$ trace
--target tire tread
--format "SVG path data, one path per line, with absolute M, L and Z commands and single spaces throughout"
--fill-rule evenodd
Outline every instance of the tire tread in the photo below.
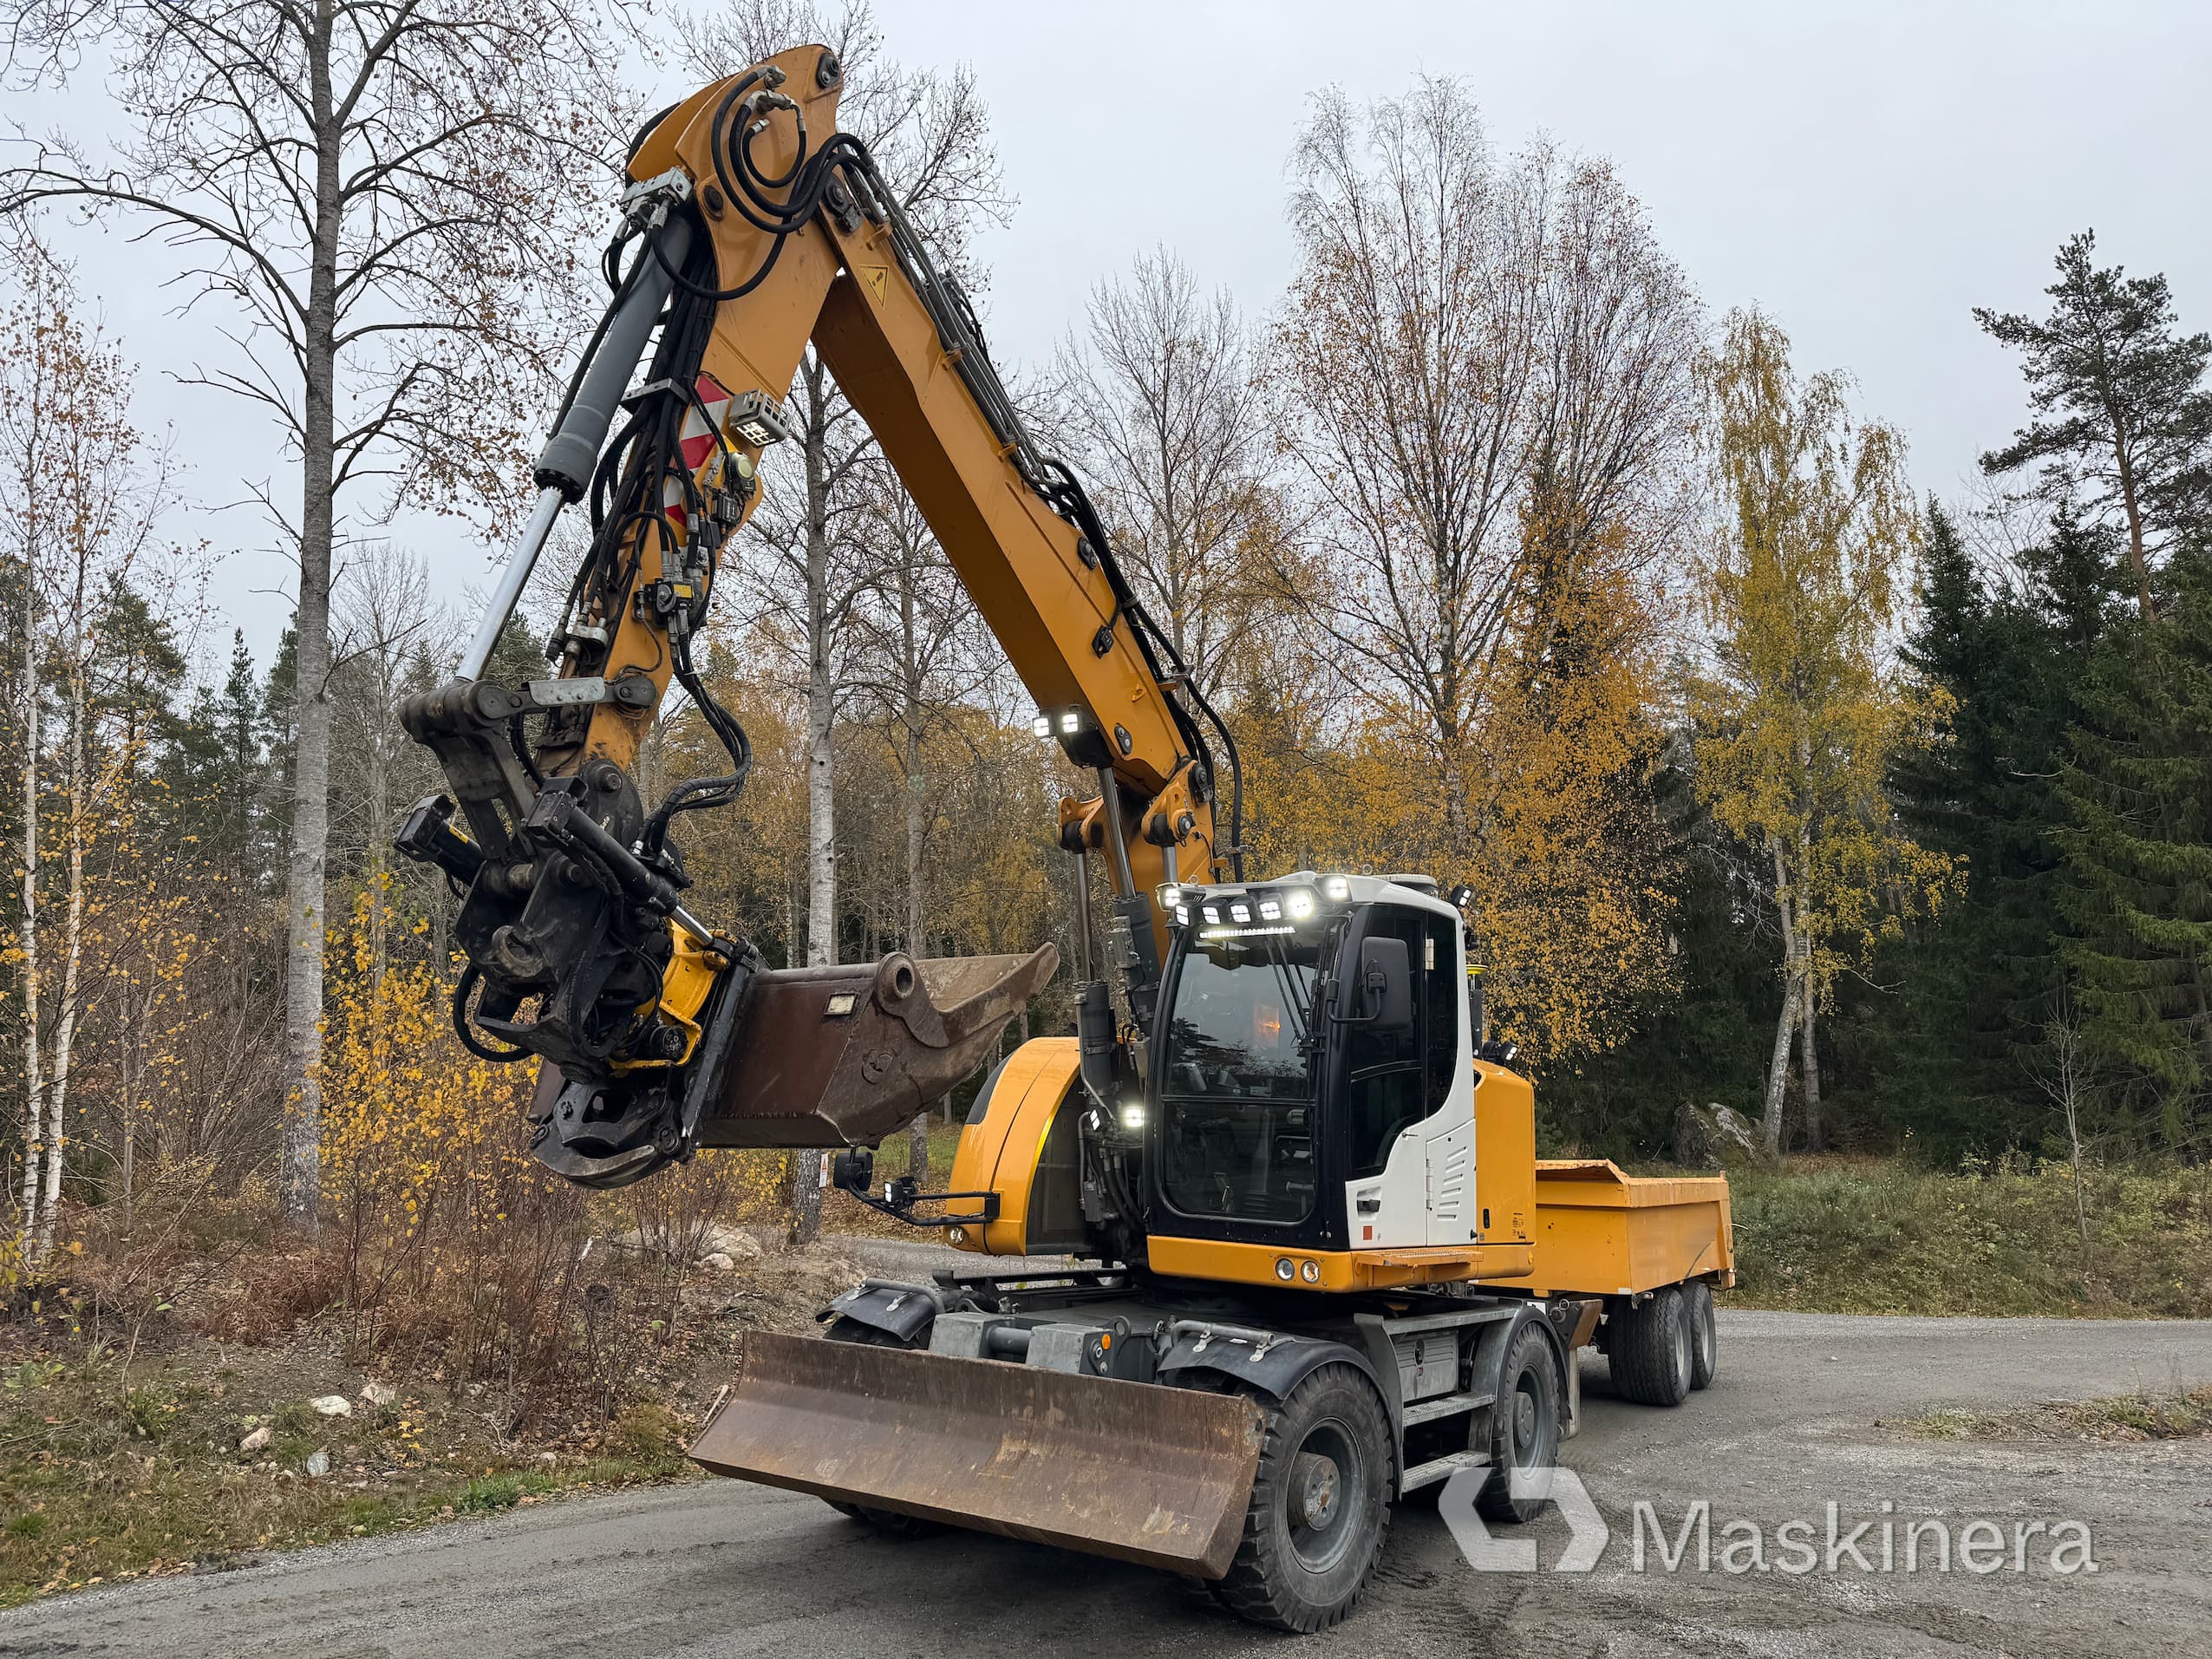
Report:
M 1615 1388 L 1619 1396 L 1634 1403 L 1660 1407 L 1678 1406 L 1689 1392 L 1687 1376 L 1675 1368 L 1676 1343 L 1687 1308 L 1679 1289 L 1670 1286 L 1653 1294 L 1645 1303 L 1622 1309 L 1613 1316 L 1608 1351 Z
M 1512 1498 L 1510 1431 L 1504 1430 L 1500 1414 L 1511 1409 L 1524 1363 L 1521 1351 L 1532 1344 L 1542 1364 L 1551 1376 L 1552 1458 L 1556 1460 L 1564 1403 L 1564 1379 L 1559 1375 L 1552 1349 L 1542 1332 L 1530 1326 L 1524 1328 L 1505 1355 L 1487 1436 L 1492 1466 L 1477 1500 L 1478 1512 L 1486 1519 L 1515 1524 L 1527 1523 L 1543 1506 L 1541 1503 L 1527 1505 Z
M 1692 1320 L 1692 1365 L 1690 1384 L 1692 1390 L 1701 1390 L 1708 1387 L 1717 1371 L 1717 1329 L 1714 1324 L 1714 1303 L 1710 1284 L 1701 1279 L 1685 1285 L 1684 1295 L 1687 1316 Z M 1714 1330 L 1713 1359 L 1710 1365 L 1706 1362 L 1702 1336 L 1706 1330 Z
M 1347 1365 L 1323 1365 L 1301 1381 L 1279 1408 L 1263 1400 L 1266 1422 L 1257 1476 L 1244 1514 L 1241 1542 L 1228 1574 L 1212 1587 L 1223 1606 L 1249 1623 L 1305 1635 L 1334 1627 L 1352 1612 L 1363 1595 L 1387 1537 L 1397 1479 L 1397 1453 L 1382 1403 L 1364 1377 Z M 1284 1596 L 1280 1585 L 1294 1566 L 1277 1551 L 1276 1540 L 1267 1521 L 1277 1500 L 1277 1480 L 1287 1476 L 1289 1461 L 1295 1448 L 1287 1444 L 1282 1423 L 1302 1395 L 1350 1378 L 1370 1401 L 1380 1432 L 1377 1440 L 1383 1454 L 1383 1494 L 1367 1569 L 1354 1590 L 1336 1605 L 1311 1615 Z

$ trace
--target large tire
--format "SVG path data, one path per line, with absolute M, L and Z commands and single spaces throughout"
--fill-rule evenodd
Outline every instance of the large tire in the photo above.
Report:
M 1334 1627 L 1351 1611 L 1369 1580 L 1387 1534 L 1395 1481 L 1395 1447 L 1384 1404 L 1367 1378 L 1351 1364 L 1323 1364 L 1301 1381 L 1280 1405 L 1269 1410 L 1265 1437 L 1238 1552 L 1214 1593 L 1223 1605 L 1250 1622 L 1299 1634 Z
M 1717 1322 L 1711 1285 L 1700 1279 L 1685 1285 L 1684 1291 L 1692 1333 L 1692 1369 L 1690 1385 L 1693 1390 L 1703 1390 L 1711 1383 L 1717 1369 Z
M 933 1536 L 949 1530 L 945 1523 L 924 1519 L 884 1509 L 825 1499 L 832 1509 L 866 1526 L 882 1538 L 902 1542 Z M 889 1333 L 845 1317 L 832 1323 L 826 1335 L 826 1340 L 910 1350 L 914 1346 Z
M 1542 1498 L 1515 1498 L 1511 1489 L 1513 1469 L 1556 1467 L 1561 1437 L 1561 1380 L 1553 1348 L 1542 1331 L 1529 1324 L 1513 1340 L 1500 1375 L 1496 1403 L 1490 1414 L 1491 1470 L 1476 1504 L 1484 1519 L 1521 1524 L 1533 1519 L 1549 1500 Z
M 1669 1285 L 1634 1305 L 1617 1304 L 1611 1323 L 1608 1351 L 1615 1392 L 1623 1399 L 1642 1405 L 1677 1407 L 1690 1393 L 1694 1345 L 1685 1300 L 1679 1288 Z

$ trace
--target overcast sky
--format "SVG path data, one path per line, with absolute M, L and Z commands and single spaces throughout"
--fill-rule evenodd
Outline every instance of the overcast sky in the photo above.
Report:
M 1273 306 L 1289 273 L 1285 160 L 1312 92 L 1334 82 L 1359 99 L 1401 93 L 1420 74 L 1459 76 L 1482 107 L 1494 143 L 1509 151 L 1541 130 L 1567 149 L 1610 157 L 1715 315 L 1756 301 L 1791 333 L 1802 369 L 1845 369 L 1858 381 L 1861 407 L 1907 431 L 1920 484 L 1950 494 L 2023 415 L 2016 363 L 1974 325 L 1971 306 L 2038 310 L 2058 244 L 2093 225 L 2103 260 L 2170 275 L 2186 323 L 2212 328 L 2212 233 L 2204 187 L 2212 134 L 2212 7 L 2202 3 L 2076 4 L 1741 4 L 1238 3 L 1220 0 L 1055 5 L 982 0 L 876 0 L 891 51 L 909 62 L 974 66 L 1018 209 L 1010 226 L 984 238 L 994 354 L 1011 366 L 1047 356 L 1096 282 L 1157 242 L 1176 250 L 1205 285 L 1226 285 L 1256 318 Z M 167 317 L 159 248 L 109 241 L 78 246 L 81 278 L 142 369 L 134 391 L 141 421 L 173 423 L 198 498 L 226 501 L 273 466 L 268 433 L 232 400 L 170 378 L 220 344 L 206 327 Z M 264 658 L 290 607 L 274 556 L 246 552 L 221 564 L 213 596 Z M 496 555 L 448 522 L 406 526 L 447 598 L 482 579 Z M 267 533 L 244 512 L 201 521 L 221 546 L 263 547 Z M 82 114 L 87 86 L 71 105 L 42 100 L 33 121 Z

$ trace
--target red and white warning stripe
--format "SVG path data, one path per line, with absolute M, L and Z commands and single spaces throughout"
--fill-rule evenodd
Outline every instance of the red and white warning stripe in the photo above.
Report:
M 733 395 L 709 375 L 701 373 L 695 382 L 697 402 L 688 407 L 680 434 L 679 447 L 684 467 L 695 475 L 719 446 L 718 433 Z M 663 512 L 680 529 L 687 526 L 683 486 L 680 478 L 672 475 L 663 480 Z

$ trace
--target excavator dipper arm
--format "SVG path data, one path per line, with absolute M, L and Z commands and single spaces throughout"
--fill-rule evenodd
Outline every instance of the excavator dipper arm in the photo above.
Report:
M 1235 773 L 1235 749 L 1132 591 L 1079 480 L 1027 434 L 956 282 L 938 269 L 864 146 L 835 127 L 841 68 L 824 48 L 801 47 L 706 88 L 657 117 L 632 145 L 622 227 L 605 259 L 612 296 L 536 467 L 540 497 L 455 681 L 409 700 L 402 722 L 439 755 L 450 787 L 410 814 L 398 845 L 467 888 L 456 937 L 468 957 L 453 1010 L 460 1039 L 485 1059 L 542 1061 L 532 1114 L 537 1155 L 571 1180 L 621 1185 L 701 1146 L 871 1146 L 966 1074 L 1057 965 L 1049 944 L 1028 956 L 772 970 L 730 919 L 695 915 L 674 831 L 681 816 L 734 801 L 751 761 L 745 734 L 700 674 L 692 654 L 729 542 L 759 506 L 762 451 L 801 434 L 783 401 L 810 343 L 872 433 L 1037 704 L 1036 728 L 1099 781 L 1096 798 L 1062 802 L 1061 845 L 1106 855 L 1114 897 L 1107 938 L 1129 1004 L 1113 1009 L 1086 915 L 1079 1016 L 1086 1081 L 1099 1094 L 1126 1075 L 1151 1021 L 1165 930 L 1149 898 L 1156 883 L 1233 872 L 1238 850 L 1215 832 L 1214 741 Z M 502 684 L 493 667 L 513 610 L 564 506 L 587 503 L 591 534 L 548 648 L 551 675 Z M 728 771 L 675 785 L 649 811 L 632 770 L 670 683 L 679 684 L 728 753 Z

